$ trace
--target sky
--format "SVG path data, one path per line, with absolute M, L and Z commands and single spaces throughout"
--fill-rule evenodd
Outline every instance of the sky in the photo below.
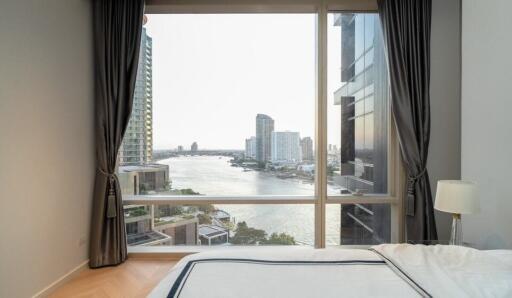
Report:
M 153 40 L 153 137 L 155 149 L 173 149 L 182 144 L 187 149 L 193 142 L 197 142 L 200 149 L 244 149 L 245 139 L 255 135 L 255 118 L 258 113 L 266 114 L 274 118 L 276 131 L 299 131 L 301 137 L 314 137 L 315 121 L 315 14 L 310 14 L 174 14 L 170 15 L 148 15 L 148 22 L 145 26 L 148 34 Z M 338 54 L 329 56 L 329 111 L 331 120 L 336 122 L 336 108 L 332 106 L 332 94 L 339 83 L 339 33 L 337 27 L 329 26 L 330 51 Z M 329 130 L 329 139 L 335 140 L 338 126 L 333 123 Z

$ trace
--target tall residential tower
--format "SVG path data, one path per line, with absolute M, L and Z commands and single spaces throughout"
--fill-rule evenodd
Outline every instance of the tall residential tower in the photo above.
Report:
M 146 34 L 146 28 L 143 28 L 141 38 L 140 53 L 132 109 L 132 113 L 119 152 L 119 165 L 140 165 L 149 163 L 152 159 L 153 140 L 152 129 L 153 120 L 152 115 L 152 38 Z
M 255 159 L 256 157 L 256 137 L 253 136 L 248 139 L 245 140 L 245 157 L 248 159 Z
M 282 131 L 280 132 L 272 132 L 271 151 L 271 158 L 272 162 L 277 163 L 301 162 L 302 157 L 300 142 L 300 136 L 299 132 Z
M 191 150 L 189 151 L 193 152 L 197 152 L 198 150 L 198 146 L 197 142 L 193 142 L 191 146 Z
M 263 114 L 257 114 L 256 121 L 256 160 L 260 162 L 268 162 L 271 158 L 271 143 L 272 133 L 274 130 L 274 120 L 267 115 Z
M 305 137 L 301 139 L 300 143 L 302 154 L 302 159 L 306 161 L 311 161 L 314 159 L 313 148 L 313 141 L 311 137 Z

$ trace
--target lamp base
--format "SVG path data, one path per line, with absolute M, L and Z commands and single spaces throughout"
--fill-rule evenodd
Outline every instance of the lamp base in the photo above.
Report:
M 462 234 L 461 215 L 459 214 L 452 214 L 453 219 L 452 224 L 451 235 L 449 243 L 451 245 L 457 245 L 461 246 L 462 244 Z

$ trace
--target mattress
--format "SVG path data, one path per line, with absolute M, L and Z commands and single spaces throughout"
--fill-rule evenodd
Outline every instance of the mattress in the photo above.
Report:
M 275 248 L 269 247 L 211 251 L 191 255 L 182 259 L 156 287 L 148 297 L 178 297 L 183 298 L 202 297 L 369 297 L 512 297 L 512 251 L 491 251 L 487 252 L 455 246 L 383 245 L 375 246 L 368 250 L 331 248 L 327 249 L 293 248 Z

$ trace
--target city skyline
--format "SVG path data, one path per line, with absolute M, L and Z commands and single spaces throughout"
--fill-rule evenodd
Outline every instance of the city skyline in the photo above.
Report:
M 315 21 L 314 14 L 204 14 L 198 15 L 148 15 L 147 32 L 153 39 L 153 148 L 157 150 L 175 149 L 179 146 L 189 147 L 195 141 L 204 149 L 223 149 L 244 150 L 243 140 L 256 129 L 252 120 L 255 110 L 281 120 L 274 130 L 281 131 L 291 130 L 300 132 L 301 136 L 314 136 L 315 120 Z M 335 142 L 339 133 L 330 130 L 331 139 Z M 334 78 L 340 70 L 333 68 L 328 70 Z M 336 114 L 328 121 L 338 121 Z M 334 34 L 331 39 L 335 41 L 340 37 Z M 335 86 L 336 79 L 328 85 Z
M 246 151 L 249 141 L 256 142 L 256 133 L 245 137 L 240 143 L 242 147 L 240 148 L 208 148 L 201 146 L 200 150 L 235 150 Z M 172 150 L 183 151 L 183 148 L 189 147 L 194 144 L 198 146 L 200 145 L 199 141 L 194 141 L 190 144 L 179 144 L 174 147 L 170 148 L 161 148 L 156 150 Z M 309 136 L 303 136 L 299 131 L 295 130 L 272 130 L 272 132 L 282 133 L 285 132 L 290 132 L 297 133 L 301 136 L 299 140 L 307 139 L 311 142 L 311 146 L 314 144 L 313 137 Z M 273 118 L 268 115 L 259 113 L 255 116 L 261 115 L 270 117 L 274 121 L 273 124 L 277 122 Z M 254 159 L 256 159 L 256 148 L 254 148 Z M 272 134 L 268 135 L 271 139 Z M 256 127 L 255 132 L 258 131 Z M 333 144 L 328 144 L 331 145 Z
M 132 114 L 120 155 L 121 165 L 118 172 L 123 183 L 123 193 L 130 192 L 137 193 L 162 192 L 172 194 L 217 194 L 228 189 L 228 193 L 236 192 L 234 185 L 241 183 L 241 178 L 247 179 L 248 187 L 242 187 L 243 191 L 279 193 L 280 180 L 302 181 L 285 192 L 290 193 L 312 191 L 315 170 L 312 132 L 300 134 L 303 128 L 311 129 L 315 125 L 305 125 L 307 118 L 301 109 L 304 103 L 296 100 L 292 102 L 280 101 L 266 102 L 273 110 L 269 113 L 263 108 L 251 106 L 254 102 L 261 103 L 270 98 L 249 99 L 250 94 L 222 109 L 222 101 L 213 96 L 208 103 L 216 105 L 215 110 L 202 105 L 200 110 L 189 111 L 187 107 L 172 105 L 190 124 L 176 124 L 175 128 L 187 137 L 188 141 L 175 144 L 179 153 L 158 153 L 159 163 L 149 164 L 152 150 L 153 116 L 152 88 L 153 76 L 151 39 L 143 29 L 141 54 Z M 375 14 L 329 14 L 333 27 L 328 30 L 329 34 L 337 34 L 344 40 L 341 55 L 341 65 L 332 79 L 338 79 L 337 90 L 329 94 L 328 119 L 327 160 L 328 194 L 364 193 L 386 193 L 386 125 L 387 81 L 382 39 L 375 34 L 379 29 Z M 353 204 L 346 204 L 339 210 L 340 230 L 340 243 L 355 244 L 362 242 L 379 243 L 389 238 L 389 229 L 373 226 L 389 220 L 389 208 L 385 206 L 369 206 L 362 208 Z M 200 220 L 197 216 L 196 223 L 187 228 L 194 237 L 178 241 L 194 244 L 203 235 L 201 231 L 215 226 L 198 224 Z M 181 181 L 185 176 L 172 172 L 178 180 L 171 179 L 171 170 L 177 171 L 178 163 L 191 162 L 182 169 L 193 170 L 190 177 L 194 183 Z M 132 223 L 127 229 L 133 243 L 137 243 L 141 229 Z M 263 180 L 254 183 L 260 175 L 253 172 L 261 172 L 274 182 L 267 188 L 260 188 Z M 155 235 L 151 224 L 145 226 L 143 232 L 156 237 L 156 242 L 167 241 L 172 238 Z M 218 150 L 245 146 L 245 152 L 218 152 Z M 239 127 L 251 128 L 241 137 L 231 131 Z M 276 114 L 274 108 L 284 102 L 286 114 Z M 208 160 L 201 151 L 211 149 L 217 156 Z M 338 47 L 329 47 L 328 56 L 339 56 Z M 139 165 L 123 164 L 123 158 L 135 158 Z M 170 210 L 163 211 L 164 219 L 157 219 L 160 225 L 171 215 Z M 236 139 L 236 145 L 226 148 L 226 140 Z M 204 143 L 204 136 L 213 137 L 214 143 Z M 229 182 L 219 189 L 223 179 L 229 181 L 234 178 L 236 182 Z M 224 233 L 228 235 L 227 228 L 223 224 L 217 223 Z M 300 123 L 291 125 L 289 119 L 301 119 Z M 133 210 L 134 215 L 148 213 L 144 210 Z M 217 181 L 209 187 L 204 188 L 206 181 Z M 342 146 L 337 143 L 332 144 L 330 140 L 343 140 Z M 164 120 L 177 120 L 166 113 Z M 195 133 L 194 129 L 205 125 L 203 129 Z M 232 85 L 235 89 L 240 81 L 234 81 Z M 191 156 L 190 160 L 183 159 L 181 155 Z M 305 183 L 309 186 L 307 190 L 300 187 Z M 340 133 L 331 138 L 331 131 Z M 228 165 L 222 156 L 229 156 Z M 214 167 L 209 166 L 210 161 L 216 163 Z M 231 116 L 244 116 L 236 120 Z M 297 89 L 290 85 L 288 91 Z M 177 231 L 168 231 L 172 236 Z M 208 246 L 211 239 L 207 237 Z

